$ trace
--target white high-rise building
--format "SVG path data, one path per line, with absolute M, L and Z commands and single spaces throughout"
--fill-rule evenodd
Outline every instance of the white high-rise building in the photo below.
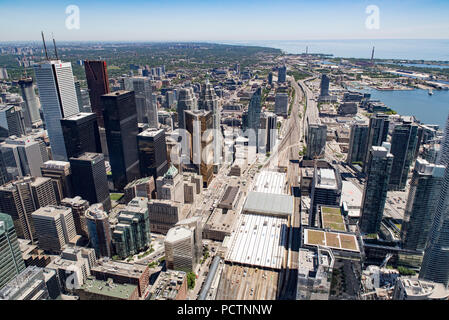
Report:
M 53 60 L 34 65 L 34 69 L 38 86 L 40 99 L 46 127 L 50 141 L 53 156 L 53 160 L 67 161 L 67 157 L 60 119 L 65 118 L 80 112 L 76 92 L 71 64 L 70 62 L 63 62 L 59 60 Z
M 67 244 L 76 236 L 76 232 L 72 210 L 73 209 L 61 206 L 50 205 L 48 206 L 39 208 L 39 209 L 32 213 L 32 218 L 34 223 L 35 231 L 39 241 L 39 247 L 45 250 L 55 252 L 60 252 L 66 244 Z

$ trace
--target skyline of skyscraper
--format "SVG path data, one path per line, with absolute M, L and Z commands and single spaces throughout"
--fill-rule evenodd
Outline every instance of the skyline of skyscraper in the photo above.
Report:
M 189 110 L 197 110 L 198 108 L 198 104 L 192 87 L 189 87 L 185 88 L 181 88 L 178 94 L 177 104 L 178 124 L 178 128 L 185 129 L 185 124 L 184 111 Z
M 96 114 L 99 127 L 104 128 L 103 111 L 103 107 L 101 101 L 101 96 L 110 92 L 107 69 L 107 65 L 105 61 L 97 60 L 84 60 L 84 66 L 91 104 L 92 111 Z
M 199 109 L 207 110 L 212 112 L 214 135 L 213 147 L 214 155 L 214 164 L 221 164 L 222 146 L 223 140 L 221 136 L 221 110 L 219 97 L 218 97 L 212 84 L 207 80 L 201 87 L 201 95 L 199 101 Z
M 390 145 L 384 142 L 383 146 L 372 146 L 369 153 L 369 159 L 367 167 L 367 176 L 364 188 L 362 202 L 361 214 L 359 222 L 359 226 L 362 233 L 367 234 L 375 234 L 379 231 L 384 211 L 387 194 L 389 178 L 391 173 L 393 162 L 393 156 L 390 152 Z
M 137 143 L 138 127 L 136 106 L 134 92 L 121 90 L 101 96 L 104 110 L 104 120 L 113 182 L 116 190 L 122 190 L 129 183 L 140 177 L 139 163 Z
M 449 247 L 449 171 L 448 167 L 449 159 L 449 117 L 448 117 L 443 140 L 441 153 L 437 163 L 445 167 L 441 190 L 439 195 L 433 220 L 420 271 L 419 278 L 436 282 L 442 283 L 447 287 L 449 284 L 449 250 L 446 249 Z
M 366 155 L 364 159 L 364 171 L 366 174 L 367 167 L 370 151 L 372 146 L 381 146 L 383 142 L 387 141 L 390 120 L 388 115 L 381 113 L 377 113 L 370 117 L 369 122 L 369 128 Z
M 327 126 L 322 124 L 314 124 L 312 123 L 308 125 L 308 133 L 306 137 L 307 146 L 305 158 L 311 160 L 322 157 L 324 155 L 326 143 L 327 135 Z
M 130 91 L 134 91 L 135 96 L 136 104 L 137 117 L 138 123 L 144 123 L 148 124 L 150 128 L 158 128 L 158 123 L 157 106 L 153 104 L 152 97 L 152 87 L 151 80 L 147 78 L 143 77 L 132 77 L 130 78 L 125 78 L 125 90 Z
M 401 229 L 401 240 L 405 249 L 423 251 L 425 248 L 432 222 L 441 188 L 445 167 L 441 165 L 430 164 L 426 161 L 422 159 L 417 159 L 414 168 L 404 215 L 403 223 Z
M 21 89 L 21 93 L 25 104 L 25 123 L 27 127 L 31 129 L 32 125 L 40 121 L 41 121 L 39 110 L 39 103 L 34 90 L 34 85 L 32 77 L 25 77 L 20 79 L 18 83 Z
M 79 113 L 69 117 L 61 119 L 61 124 L 68 158 L 75 157 L 85 152 L 102 153 L 102 149 L 100 140 L 100 136 L 97 121 L 97 116 L 93 113 Z
M 97 257 L 112 257 L 113 250 L 112 247 L 112 234 L 109 222 L 107 213 L 103 210 L 103 206 L 97 203 L 92 205 L 87 209 L 85 214 L 87 227 L 90 241 L 95 251 Z
M 78 104 L 71 63 L 58 60 L 50 60 L 34 65 L 35 74 L 44 117 L 44 121 L 48 134 L 50 140 L 53 158 L 55 160 L 68 161 L 60 119 L 73 115 L 80 112 Z
M 280 67 L 278 67 L 278 83 L 285 83 L 286 81 L 287 69 L 285 64 Z
M 350 131 L 349 148 L 347 157 L 346 162 L 349 164 L 358 163 L 362 168 L 365 160 L 366 152 L 368 145 L 368 139 L 369 127 L 366 125 L 357 124 L 353 124 Z
M 254 146 L 258 147 L 258 140 L 260 124 L 261 102 L 262 94 L 262 90 L 259 86 L 252 95 L 251 99 L 248 106 L 247 115 L 246 126 L 244 126 L 244 130 L 249 130 L 248 134 L 250 135 L 249 139 L 249 143 Z M 255 139 L 255 142 L 250 140 Z M 250 136 L 254 135 L 254 137 Z
M 52 180 L 50 178 L 36 177 L 24 177 L 22 179 L 0 186 L 0 212 L 8 214 L 12 217 L 18 237 L 30 240 L 34 242 L 36 239 L 34 224 L 32 218 L 32 213 L 41 207 L 49 205 L 57 205 L 57 200 Z
M 165 133 L 163 129 L 159 129 L 150 128 L 137 135 L 139 156 L 140 172 L 142 177 L 152 176 L 155 180 L 166 172 L 168 168 L 168 164 L 166 148 Z
M 104 155 L 100 153 L 84 153 L 79 156 L 70 158 L 70 163 L 72 174 L 73 193 L 80 196 L 91 204 L 101 203 L 103 206 L 105 211 L 109 211 L 111 208 L 111 203 L 107 179 Z
M 402 124 L 396 125 L 393 130 L 391 144 L 391 152 L 394 157 L 392 170 L 389 182 L 389 190 L 404 190 L 406 185 L 407 179 L 414 156 L 418 141 L 418 126 L 410 122 L 404 122 Z

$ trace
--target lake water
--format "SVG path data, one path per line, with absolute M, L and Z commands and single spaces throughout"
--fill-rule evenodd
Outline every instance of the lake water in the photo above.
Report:
M 287 53 L 296 54 L 305 53 L 307 46 L 309 53 L 332 54 L 336 57 L 355 58 L 371 58 L 372 49 L 375 45 L 375 58 L 384 59 L 398 59 L 417 60 L 440 61 L 449 61 L 449 40 L 440 40 L 418 39 L 414 40 L 404 39 L 374 39 L 372 40 L 293 40 L 289 41 L 285 40 L 273 40 L 224 41 L 220 43 L 228 44 L 251 45 L 276 48 L 280 49 Z
M 397 64 L 401 66 L 413 67 L 428 68 L 445 69 L 449 68 L 449 66 L 443 65 L 438 65 L 420 64 L 409 64 L 406 63 L 402 64 Z
M 414 116 L 424 124 L 436 124 L 440 126 L 440 129 L 444 129 L 449 112 L 449 90 L 434 90 L 434 95 L 429 95 L 428 91 L 418 89 L 406 91 L 381 91 L 373 89 L 368 89 L 364 90 L 356 90 L 358 91 L 371 93 L 371 100 L 379 100 L 401 115 L 405 115 Z

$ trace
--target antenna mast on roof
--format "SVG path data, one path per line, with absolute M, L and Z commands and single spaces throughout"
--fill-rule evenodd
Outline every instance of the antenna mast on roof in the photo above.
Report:
M 58 60 L 59 60 L 58 56 L 57 49 L 53 33 L 52 34 L 52 35 L 54 47 L 56 58 Z
M 44 36 L 44 34 L 42 30 L 41 32 L 43 43 L 45 54 L 47 60 L 49 60 L 46 46 Z

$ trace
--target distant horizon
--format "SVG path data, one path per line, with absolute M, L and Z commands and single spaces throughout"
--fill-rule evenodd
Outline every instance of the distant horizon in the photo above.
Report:
M 129 0 L 125 2 L 118 0 L 89 0 L 65 1 L 43 0 L 38 1 L 20 0 L 0 0 L 0 9 L 3 14 L 0 20 L 0 30 L 9 30 L 2 35 L 3 41 L 39 41 L 41 31 L 55 33 L 55 37 L 67 41 L 121 41 L 116 39 L 127 39 L 125 41 L 249 41 L 271 41 L 263 39 L 272 39 L 278 41 L 291 41 L 287 39 L 315 40 L 394 39 L 446 39 L 449 35 L 449 2 L 443 0 L 411 1 L 388 0 L 362 1 L 344 0 L 337 1 L 323 0 L 313 2 L 302 0 L 248 0 L 244 2 L 237 0 L 220 1 L 212 0 L 168 0 L 164 1 L 148 0 Z
M 375 47 L 375 59 L 414 60 L 445 62 L 449 62 L 449 39 L 362 39 L 292 40 L 196 40 L 124 40 L 85 40 L 81 41 L 69 40 L 60 40 L 55 37 L 56 43 L 60 45 L 76 46 L 79 45 L 135 45 L 156 44 L 207 44 L 258 47 L 263 48 L 280 50 L 286 54 L 301 54 L 306 52 L 308 46 L 308 53 L 330 55 L 335 58 L 371 59 L 372 47 Z M 0 42 L 4 46 L 28 45 L 32 44 L 42 48 L 42 39 L 38 40 Z M 45 37 L 47 43 L 52 41 L 51 36 L 46 34 Z
M 355 38 L 351 39 L 337 38 L 332 39 L 328 38 L 324 39 L 276 39 L 251 39 L 237 40 L 233 39 L 213 40 L 209 40 L 207 39 L 203 40 L 199 39 L 185 40 L 175 40 L 177 39 L 169 40 L 73 40 L 59 39 L 55 37 L 55 41 L 59 42 L 70 43 L 89 43 L 93 42 L 108 43 L 209 43 L 222 44 L 223 41 L 241 42 L 254 41 L 262 42 L 271 41 L 283 42 L 292 41 L 361 41 L 372 41 L 395 40 L 409 40 L 413 41 L 422 40 L 426 41 L 429 40 L 436 40 L 449 41 L 449 37 L 447 38 Z M 13 43 L 42 42 L 42 38 L 34 40 L 13 40 L 1 41 L 0 39 L 0 44 Z M 44 32 L 46 42 L 52 39 L 51 37 L 51 33 L 47 34 Z

